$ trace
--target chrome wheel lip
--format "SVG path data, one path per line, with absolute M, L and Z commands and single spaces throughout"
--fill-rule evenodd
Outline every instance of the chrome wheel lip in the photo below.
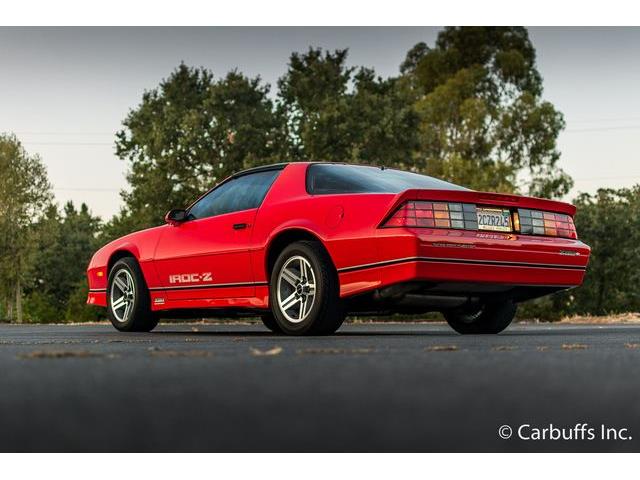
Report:
M 126 323 L 130 317 L 136 297 L 136 289 L 132 274 L 126 268 L 122 268 L 114 274 L 110 290 L 110 308 L 113 315 L 117 322 L 122 323 Z
M 280 311 L 287 321 L 293 324 L 298 324 L 307 319 L 312 309 L 315 302 L 316 292 L 316 278 L 315 273 L 311 264 L 306 258 L 300 255 L 294 255 L 285 262 L 278 273 L 277 287 L 277 296 L 278 306 Z

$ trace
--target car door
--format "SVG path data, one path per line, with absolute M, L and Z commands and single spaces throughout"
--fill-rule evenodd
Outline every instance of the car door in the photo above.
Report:
M 175 226 L 167 226 L 161 237 L 155 252 L 155 266 L 166 293 L 167 300 L 187 300 L 252 297 L 255 291 L 250 256 L 250 247 L 251 234 L 257 210 L 280 170 L 269 170 L 242 175 L 228 180 L 197 201 L 188 211 L 188 220 Z

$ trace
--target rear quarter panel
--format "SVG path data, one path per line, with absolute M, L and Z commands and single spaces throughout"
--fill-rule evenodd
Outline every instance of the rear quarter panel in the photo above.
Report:
M 282 173 L 268 194 L 257 215 L 252 242 L 254 250 L 252 260 L 257 281 L 268 281 L 267 262 L 266 255 L 270 244 L 280 233 L 293 229 L 302 229 L 320 238 L 328 251 L 337 269 L 356 264 L 370 263 L 378 260 L 379 253 L 377 248 L 375 231 L 377 226 L 393 203 L 395 194 L 353 194 L 331 195 L 310 195 L 306 192 L 305 181 L 307 164 L 291 164 Z

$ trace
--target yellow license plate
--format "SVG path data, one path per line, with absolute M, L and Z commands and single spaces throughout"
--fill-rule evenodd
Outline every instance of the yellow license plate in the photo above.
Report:
M 486 208 L 476 207 L 478 227 L 479 230 L 486 230 L 508 232 L 512 232 L 511 212 L 507 209 L 502 209 Z

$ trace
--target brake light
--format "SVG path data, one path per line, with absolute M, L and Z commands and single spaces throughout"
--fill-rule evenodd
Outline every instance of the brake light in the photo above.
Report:
M 463 203 L 416 201 L 408 201 L 400 206 L 382 226 L 387 227 L 412 227 L 478 230 L 478 212 L 475 204 Z M 525 209 L 518 209 L 512 212 L 513 231 L 526 235 L 542 235 L 578 239 L 573 219 L 570 215 L 544 211 Z
M 577 234 L 573 220 L 571 216 L 552 212 L 523 209 L 518 209 L 518 213 L 520 225 L 520 233 L 525 234 L 555 236 L 576 239 Z
M 477 219 L 476 208 L 475 204 L 451 203 L 443 202 L 409 201 L 399 207 L 389 219 L 384 223 L 383 227 L 416 227 L 439 228 L 462 229 L 476 230 L 478 228 Z

